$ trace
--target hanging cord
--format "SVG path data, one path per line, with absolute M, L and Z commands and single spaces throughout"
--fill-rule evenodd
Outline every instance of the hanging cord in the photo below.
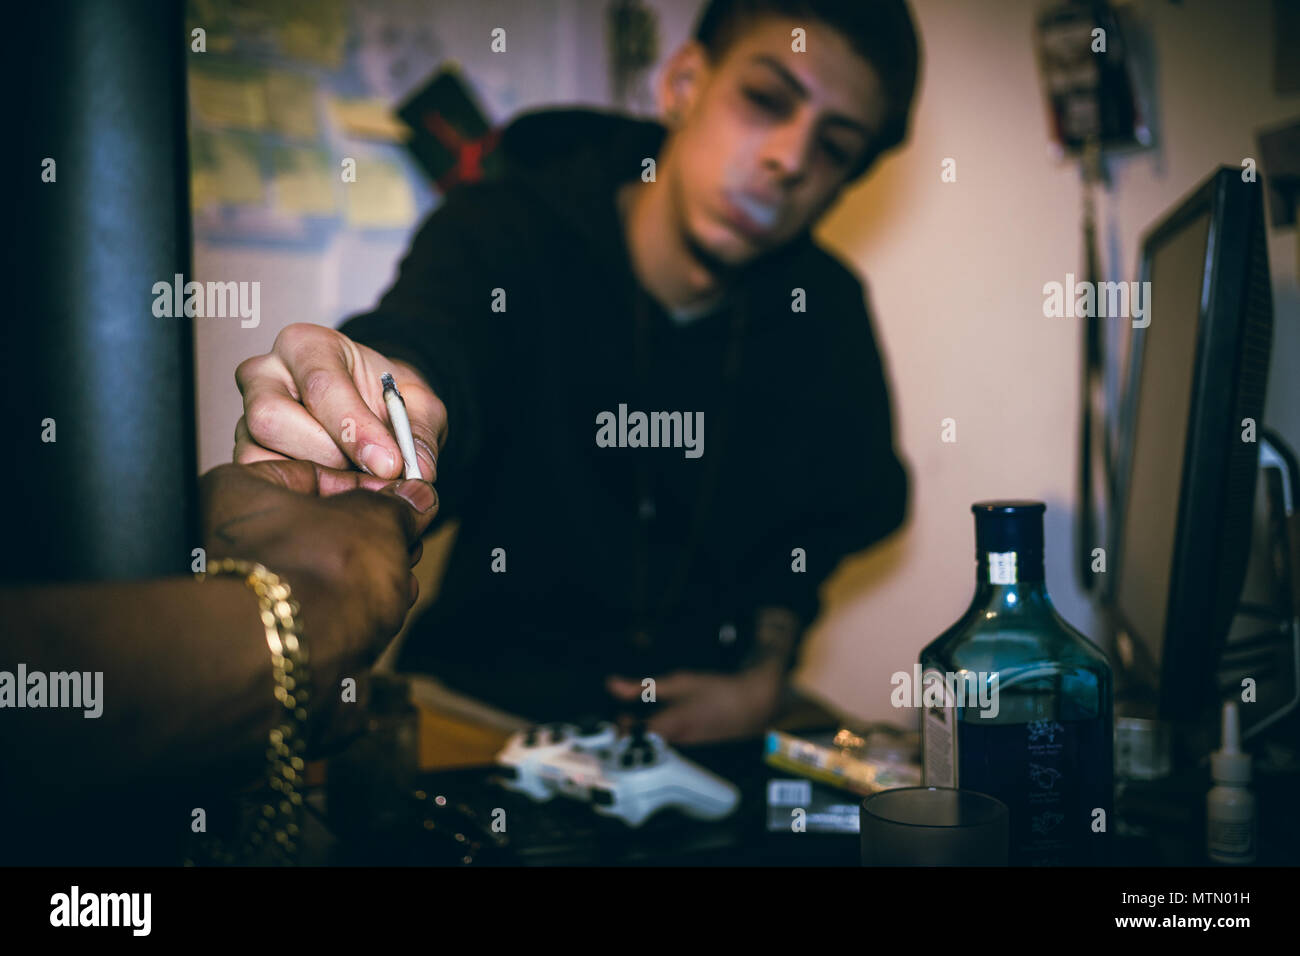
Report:
M 1094 492 L 1094 437 L 1101 446 L 1103 482 L 1101 490 L 1104 512 L 1108 514 L 1113 493 L 1111 485 L 1113 473 L 1108 425 L 1106 420 L 1104 396 L 1105 330 L 1095 308 L 1090 316 L 1085 317 L 1082 333 L 1081 418 L 1079 437 L 1078 478 L 1079 507 L 1076 526 L 1077 558 L 1076 570 L 1083 590 L 1088 593 L 1096 589 L 1098 578 L 1092 571 L 1092 551 L 1097 545 L 1097 523 Z M 1085 147 L 1082 161 L 1083 177 L 1083 237 L 1086 261 L 1086 279 L 1094 290 L 1099 289 L 1100 273 L 1094 198 L 1095 187 L 1102 179 L 1101 151 L 1096 139 L 1091 139 Z

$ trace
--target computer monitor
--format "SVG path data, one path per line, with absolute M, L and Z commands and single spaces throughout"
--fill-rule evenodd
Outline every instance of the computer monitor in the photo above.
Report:
M 1149 282 L 1147 325 L 1133 331 L 1119 425 L 1119 446 L 1110 532 L 1107 604 L 1115 624 L 1121 681 L 1156 712 L 1139 715 L 1191 722 L 1218 708 L 1215 671 L 1238 602 L 1248 559 L 1262 415 L 1271 345 L 1272 313 L 1260 183 L 1242 181 L 1242 170 L 1224 166 L 1197 188 L 1143 238 L 1140 281 Z

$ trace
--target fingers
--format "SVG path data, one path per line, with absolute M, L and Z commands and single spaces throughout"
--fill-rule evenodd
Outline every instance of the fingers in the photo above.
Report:
M 270 354 L 247 359 L 236 369 L 236 380 L 244 399 L 245 414 L 236 428 L 234 460 L 243 464 L 283 457 L 315 461 L 330 468 L 343 469 L 352 464 L 377 477 L 394 480 L 404 472 L 401 453 L 378 398 L 378 371 L 374 382 L 358 384 L 358 377 L 369 379 L 378 366 L 391 369 L 404 399 L 422 476 L 435 481 L 438 452 L 446 438 L 446 409 L 418 371 L 400 361 L 392 361 L 349 340 L 333 329 L 297 322 L 281 331 Z
M 266 449 L 253 440 L 247 429 L 245 418 L 241 417 L 237 423 L 235 433 L 235 444 L 232 456 L 232 462 L 239 464 L 250 464 L 258 461 L 283 459 L 287 457 L 276 452 Z
M 352 470 L 341 470 L 315 465 L 318 483 L 318 492 L 321 497 L 329 497 L 355 490 L 379 492 L 393 483 L 383 479 Z
M 663 698 L 668 699 L 687 696 L 699 689 L 701 681 L 701 675 L 691 672 L 675 672 L 669 675 L 653 678 L 656 699 Z M 639 696 L 645 690 L 642 680 L 610 675 L 606 680 L 606 689 L 613 696 L 622 700 L 629 700 Z
M 655 679 L 656 698 L 663 698 L 668 699 L 687 696 L 699 689 L 703 676 L 692 672 L 676 672 Z
M 249 478 L 262 480 L 301 494 L 313 495 L 317 494 L 318 482 L 316 467 L 313 462 L 284 459 L 272 459 L 256 462 L 245 467 L 244 474 Z
M 431 482 L 437 481 L 437 454 L 429 443 L 419 438 L 414 438 L 417 458 L 417 462 L 423 475 Z M 412 423 L 413 435 L 416 427 Z
M 407 507 L 400 509 L 404 528 L 409 546 L 414 546 L 426 531 L 436 515 L 438 504 L 438 496 L 433 486 L 424 480 L 408 479 L 385 488 L 384 494 L 390 494 L 401 498 Z
M 642 691 L 642 683 L 627 678 L 611 676 L 606 678 L 606 690 L 617 699 L 624 700 L 630 700 L 636 698 Z
M 415 546 L 436 516 L 438 508 L 438 496 L 432 485 L 427 482 L 416 479 L 410 479 L 399 482 L 387 482 L 378 494 L 364 494 L 359 497 L 346 497 L 347 506 L 359 509 L 379 508 L 386 514 L 389 521 L 400 530 L 408 550 Z
M 291 491 L 307 495 L 331 496 L 357 490 L 380 491 L 391 483 L 355 471 L 326 468 L 312 461 L 302 461 L 276 458 L 253 463 L 243 467 L 247 475 L 270 482 Z
M 381 478 L 397 478 L 401 473 L 400 451 L 387 426 L 369 407 L 357 387 L 341 335 L 333 330 L 298 323 L 287 327 L 278 336 L 273 350 L 282 360 L 290 375 L 298 397 L 310 418 L 322 427 L 336 447 L 358 466 Z M 288 424 L 300 442 L 313 440 L 299 418 L 298 424 Z M 249 430 L 257 438 L 252 421 Z
M 276 356 L 260 356 L 242 363 L 237 370 L 236 379 L 244 398 L 245 414 L 236 429 L 235 460 L 244 463 L 264 459 L 259 450 L 270 451 L 286 457 L 316 461 L 333 468 L 346 468 L 351 464 L 329 433 L 297 399 L 292 381 Z
M 700 688 L 702 676 L 692 672 L 677 672 L 654 679 L 655 699 L 666 701 L 677 699 L 681 700 L 662 709 L 656 708 L 654 714 L 646 722 L 647 729 L 662 736 L 665 740 L 687 742 L 696 739 L 699 733 L 700 716 L 698 712 L 698 698 L 693 696 Z M 606 679 L 606 688 L 611 695 L 620 700 L 631 701 L 642 695 L 644 689 L 641 681 L 617 676 L 611 676 Z
M 327 468 L 315 462 L 276 458 L 245 465 L 233 464 L 217 466 L 204 476 L 205 484 L 248 481 L 267 482 L 289 491 L 309 496 L 330 497 L 359 492 L 367 493 L 356 501 L 384 508 L 400 528 L 409 548 L 416 545 L 437 514 L 438 495 L 430 483 L 415 479 L 393 482 L 354 471 Z

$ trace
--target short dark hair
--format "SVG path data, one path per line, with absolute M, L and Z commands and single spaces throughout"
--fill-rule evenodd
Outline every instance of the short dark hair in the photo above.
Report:
M 884 127 L 850 177 L 861 176 L 882 153 L 901 144 L 907 136 L 911 107 L 917 84 L 920 66 L 919 40 L 906 0 L 709 0 L 697 21 L 694 36 L 716 63 L 754 19 L 767 15 L 815 19 L 841 33 L 849 43 L 878 73 L 890 104 Z

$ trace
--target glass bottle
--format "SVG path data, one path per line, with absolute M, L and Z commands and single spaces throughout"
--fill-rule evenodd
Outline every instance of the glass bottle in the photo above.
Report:
M 985 501 L 972 505 L 976 526 L 976 592 L 968 609 L 954 625 L 925 647 L 921 654 L 924 784 L 988 792 L 1010 807 L 1010 865 L 1083 865 L 1107 863 L 1113 796 L 1113 722 L 1112 671 L 1105 654 L 1058 615 L 1045 585 L 1043 557 L 1043 503 L 1028 501 Z

